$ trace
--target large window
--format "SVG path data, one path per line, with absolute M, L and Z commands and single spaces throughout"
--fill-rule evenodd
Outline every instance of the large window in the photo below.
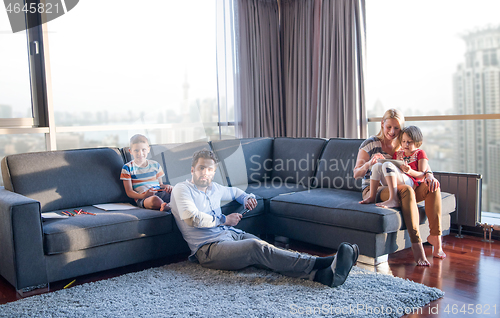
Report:
M 30 85 L 30 78 L 28 52 L 28 44 L 25 32 L 12 33 L 6 11 L 0 7 L 0 100 L 0 127 L 13 126 L 23 126 L 22 121 L 18 120 L 24 118 L 28 119 L 24 125 L 27 126 L 32 126 L 32 115 Z M 15 121 L 11 120 L 7 121 L 4 119 L 18 119 Z
M 368 117 L 382 116 L 384 110 L 390 108 L 400 109 L 408 116 L 433 115 L 491 114 L 500 112 L 499 100 L 495 103 L 496 108 L 483 103 L 479 109 L 469 110 L 466 105 L 459 106 L 460 99 L 456 98 L 459 94 L 473 94 L 473 90 L 481 90 L 481 94 L 498 94 L 499 84 L 488 86 L 496 77 L 490 73 L 496 71 L 497 81 L 499 64 L 484 63 L 483 55 L 498 56 L 500 47 L 500 2 L 496 0 L 442 0 L 438 1 L 426 0 L 403 1 L 393 0 L 366 1 L 367 21 L 367 74 L 366 97 Z
M 381 124 L 372 117 L 381 117 L 386 109 L 395 108 L 402 110 L 409 120 L 407 124 L 418 125 L 424 133 L 424 143 L 422 147 L 429 155 L 431 167 L 436 171 L 478 173 L 483 176 L 482 211 L 500 213 L 500 188 L 496 180 L 500 180 L 497 155 L 500 148 L 500 43 L 500 2 L 495 0 L 469 1 L 465 0 L 415 1 L 382 0 L 367 2 L 367 75 L 366 96 L 368 115 L 374 121 L 369 124 L 369 135 L 377 134 Z
M 89 146 L 97 139 L 108 140 L 113 136 L 120 145 L 126 144 L 130 136 L 138 132 L 137 126 L 152 125 L 171 129 L 173 125 L 186 131 L 175 138 L 167 133 L 156 133 L 152 138 L 156 143 L 192 141 L 218 133 L 217 123 L 218 115 L 216 73 L 215 22 L 215 1 L 151 1 L 147 3 L 127 2 L 131 5 L 118 5 L 114 2 L 95 1 L 82 1 L 72 11 L 48 24 L 52 89 L 54 104 L 55 124 L 59 127 L 57 137 L 57 142 L 67 144 L 69 126 L 130 126 L 129 130 L 122 133 L 101 133 L 73 131 L 79 142 L 71 143 L 75 148 Z

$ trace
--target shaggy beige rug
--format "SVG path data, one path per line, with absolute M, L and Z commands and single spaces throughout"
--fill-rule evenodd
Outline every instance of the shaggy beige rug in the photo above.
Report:
M 399 317 L 407 313 L 419 313 L 419 308 L 444 295 L 439 289 L 427 287 L 421 284 L 384 274 L 379 274 L 354 267 L 344 285 L 338 288 L 330 288 L 315 282 L 287 277 L 270 271 L 253 268 L 232 272 L 206 269 L 197 264 L 181 262 L 125 275 L 101 281 L 79 285 L 66 289 L 27 298 L 0 306 L 0 317 L 267 317 Z

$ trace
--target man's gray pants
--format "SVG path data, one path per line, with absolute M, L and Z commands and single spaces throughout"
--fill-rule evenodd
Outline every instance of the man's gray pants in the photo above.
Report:
M 196 257 L 202 266 L 213 269 L 228 270 L 238 270 L 250 266 L 262 266 L 282 274 L 288 276 L 313 280 L 315 274 L 317 270 L 313 270 L 314 265 L 316 258 L 313 256 L 279 248 L 260 239 L 252 234 L 231 232 L 233 240 L 215 242 L 203 245 L 196 253 Z

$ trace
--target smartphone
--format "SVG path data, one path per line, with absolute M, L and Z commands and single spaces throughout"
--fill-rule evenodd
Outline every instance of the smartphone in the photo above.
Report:
M 241 212 L 239 213 L 242 215 L 243 215 L 247 213 L 248 211 L 249 213 L 249 209 L 245 209 Z

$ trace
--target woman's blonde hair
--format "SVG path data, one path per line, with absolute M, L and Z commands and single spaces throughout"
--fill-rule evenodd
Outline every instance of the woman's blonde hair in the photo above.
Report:
M 403 130 L 405 120 L 402 112 L 396 109 L 391 108 L 387 110 L 384 114 L 382 119 L 382 123 L 383 123 L 388 119 L 395 119 L 399 122 L 401 130 L 402 128 Z M 383 141 L 385 137 L 384 138 L 384 133 L 382 127 L 381 128 L 379 132 L 376 136 L 379 140 Z

